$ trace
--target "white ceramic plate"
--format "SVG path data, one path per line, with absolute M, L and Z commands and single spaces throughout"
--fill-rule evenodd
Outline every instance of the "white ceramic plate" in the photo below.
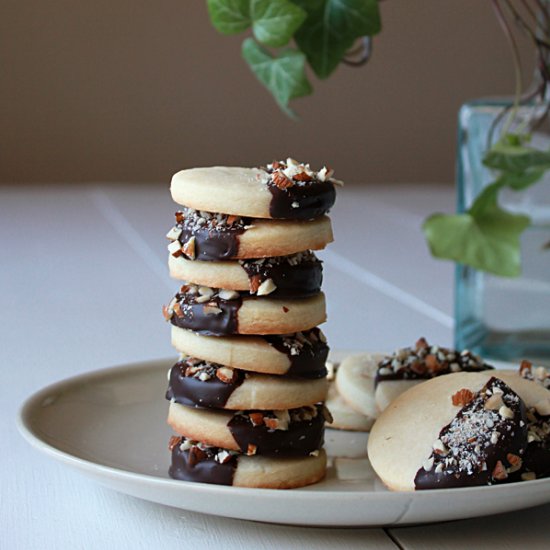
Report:
M 163 398 L 166 387 L 166 373 L 173 359 L 126 365 L 84 374 L 52 385 L 31 396 L 22 407 L 18 423 L 23 436 L 39 450 L 77 469 L 108 487 L 136 497 L 185 509 L 228 517 L 277 523 L 318 526 L 374 526 L 419 523 L 458 519 L 500 513 L 541 504 L 550 501 L 550 479 L 489 487 L 399 493 L 386 490 L 372 470 L 365 455 L 366 435 L 327 430 L 326 447 L 331 460 L 326 480 L 313 486 L 289 491 L 237 488 L 172 480 L 168 476 L 169 455 L 167 444 L 171 433 L 165 422 L 167 403 Z

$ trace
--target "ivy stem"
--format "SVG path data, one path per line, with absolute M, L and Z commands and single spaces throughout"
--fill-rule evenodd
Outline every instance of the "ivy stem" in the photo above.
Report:
M 517 114 L 519 108 L 522 88 L 522 73 L 521 64 L 518 46 L 507 19 L 501 8 L 498 0 L 491 0 L 498 20 L 503 30 L 512 51 L 515 79 L 515 92 L 513 105 L 503 126 L 502 133 L 504 135 L 508 133 L 513 122 Z M 508 7 L 510 9 L 509 0 L 505 0 Z

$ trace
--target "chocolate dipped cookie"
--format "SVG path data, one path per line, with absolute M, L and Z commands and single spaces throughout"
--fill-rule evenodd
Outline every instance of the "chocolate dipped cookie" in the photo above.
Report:
M 544 459 L 547 455 L 548 441 L 543 434 L 550 432 L 550 393 L 540 385 L 509 373 L 502 377 L 499 370 L 475 373 L 462 372 L 434 378 L 411 388 L 394 400 L 379 417 L 371 431 L 368 444 L 368 452 L 373 468 L 388 487 L 394 490 L 413 490 L 493 484 L 548 475 Z M 537 445 L 531 445 L 537 437 Z
M 172 456 L 169 474 L 172 478 L 181 480 L 242 487 L 284 489 L 298 488 L 318 482 L 326 475 L 326 455 L 323 449 L 306 457 L 286 457 L 249 456 L 236 452 L 175 436 L 170 441 L 169 446 Z
M 323 443 L 324 425 L 327 414 L 321 405 L 315 405 L 287 410 L 252 410 L 233 412 L 193 408 L 171 402 L 168 415 L 168 423 L 176 433 L 192 440 L 198 440 L 209 445 L 239 452 L 251 456 L 255 455 L 272 456 L 307 456 L 320 450 Z
M 326 312 L 324 294 L 320 293 L 306 298 L 273 298 L 266 296 L 258 296 L 261 286 L 255 295 L 245 292 L 188 284 L 182 286 L 180 290 L 163 311 L 166 319 L 174 326 L 184 329 L 190 329 L 199 334 L 212 335 L 252 334 L 257 335 L 290 333 L 312 329 L 326 320 Z
M 322 331 L 317 328 L 292 334 L 259 336 L 223 336 L 217 337 L 200 335 L 192 331 L 172 326 L 172 345 L 181 353 L 207 361 L 247 371 L 277 375 L 288 375 L 306 378 L 318 378 L 326 375 L 325 363 L 329 349 Z
M 324 167 L 318 171 L 312 170 L 308 164 L 303 164 L 289 158 L 285 161 L 274 162 L 262 168 L 222 167 L 195 168 L 183 170 L 173 176 L 171 184 L 172 199 L 177 203 L 197 210 L 221 213 L 232 215 L 259 218 L 306 220 L 316 218 L 324 214 L 333 206 L 335 199 L 334 183 L 339 183 L 333 177 L 333 171 Z
M 289 409 L 324 401 L 327 393 L 327 382 L 322 372 L 317 372 L 318 377 L 309 379 L 286 376 L 275 376 L 250 373 L 245 371 L 190 357 L 183 357 L 168 372 L 169 383 L 166 397 L 171 401 L 191 407 L 213 408 L 231 410 L 270 409 Z
M 441 375 L 460 372 L 478 372 L 494 369 L 491 365 L 487 364 L 483 359 L 467 350 L 460 351 L 429 344 L 424 338 L 420 338 L 413 347 L 402 348 L 380 360 L 374 377 L 375 383 L 375 400 L 378 410 L 382 411 L 399 395 L 414 385 Z
M 234 261 L 209 262 L 188 260 L 183 257 L 175 258 L 170 254 L 169 263 L 170 275 L 174 278 L 201 285 L 239 291 L 246 291 L 253 295 L 268 295 L 272 297 L 308 297 L 319 293 L 321 289 L 322 277 L 322 262 L 318 260 L 314 253 L 310 251 L 304 251 L 293 255 Z
M 273 220 L 259 219 L 195 210 L 191 208 L 184 208 L 175 214 L 176 222 L 166 236 L 170 242 L 168 246 L 171 269 L 177 272 L 178 265 L 183 259 L 202 261 L 222 261 L 234 259 L 243 259 L 280 256 L 293 254 L 306 250 L 320 250 L 333 240 L 332 229 L 330 219 L 324 215 L 311 220 Z

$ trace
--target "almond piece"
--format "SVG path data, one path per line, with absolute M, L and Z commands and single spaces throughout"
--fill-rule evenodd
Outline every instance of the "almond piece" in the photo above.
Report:
M 233 225 L 237 220 L 238 222 L 239 217 L 234 215 L 229 215 L 227 219 L 227 224 L 229 225 Z
M 425 360 L 426 366 L 432 373 L 436 373 L 440 371 L 442 369 L 442 365 L 434 354 L 430 354 L 426 356 Z
M 262 282 L 259 286 L 257 290 L 257 295 L 259 296 L 268 295 L 274 291 L 276 290 L 277 286 L 276 286 L 271 278 L 269 278 Z
M 531 372 L 532 364 L 531 362 L 526 360 L 522 360 L 520 366 L 519 372 L 522 377 L 524 377 Z
M 175 226 L 170 229 L 170 231 L 166 234 L 166 238 L 172 241 L 178 240 L 178 239 L 182 232 L 182 229 L 177 227 L 178 226 Z
M 179 302 L 176 302 L 173 307 L 173 310 L 175 314 L 179 317 L 183 317 L 183 312 L 181 306 Z
M 188 459 L 188 463 L 190 467 L 192 467 L 202 460 L 207 457 L 206 453 L 196 446 L 194 446 L 189 449 Z
M 276 430 L 279 428 L 279 420 L 276 418 L 264 418 L 264 423 L 269 429 Z
M 185 255 L 192 260 L 196 259 L 195 258 L 195 242 L 196 240 L 194 236 L 193 236 L 182 246 L 182 250 Z
M 272 174 L 272 181 L 278 188 L 283 190 L 287 188 L 291 187 L 295 184 L 291 179 L 286 176 L 281 172 L 277 171 Z
M 264 424 L 264 415 L 260 412 L 256 412 L 248 414 L 253 425 L 254 426 L 260 426 Z
M 507 478 L 508 476 L 506 469 L 501 461 L 497 461 L 492 473 L 492 477 L 497 480 L 503 480 Z
M 218 292 L 219 297 L 224 300 L 233 300 L 239 298 L 239 294 L 238 292 L 234 290 L 223 289 Z
M 166 306 L 162 306 L 162 312 L 164 317 L 166 321 L 168 321 L 170 320 L 172 315 L 168 307 Z
M 464 406 L 471 402 L 475 394 L 468 389 L 464 388 L 455 393 L 452 397 L 452 404 L 455 406 Z
M 415 345 L 416 350 L 425 349 L 427 349 L 429 346 L 425 338 L 421 337 L 422 338 L 418 339 Z
M 510 465 L 509 472 L 512 473 L 520 469 L 523 463 L 522 458 L 517 455 L 510 453 L 508 453 L 506 457 Z
M 250 293 L 255 294 L 258 289 L 260 285 L 261 281 L 261 276 L 259 275 L 253 275 L 253 276 L 249 278 Z
M 294 175 L 293 179 L 298 181 L 307 182 L 312 181 L 313 178 L 304 171 L 303 171 L 299 173 L 295 175 Z
M 483 407 L 487 410 L 498 410 L 502 407 L 504 403 L 502 399 L 501 394 L 493 394 L 493 395 L 489 397 L 486 401 Z
M 181 437 L 179 436 L 171 436 L 170 438 L 168 447 L 169 451 L 171 451 L 180 443 L 181 439 Z
M 249 456 L 255 455 L 257 450 L 257 446 L 253 444 L 248 444 L 247 451 L 246 455 L 247 454 Z
M 227 367 L 222 367 L 217 369 L 216 373 L 216 377 L 223 382 L 229 384 L 235 382 L 237 375 L 233 368 Z
M 180 242 L 176 240 L 170 243 L 167 248 L 169 252 L 172 256 L 176 258 L 181 256 L 183 254 Z
M 182 211 L 177 211 L 175 214 L 175 218 L 177 223 L 180 223 L 184 221 L 185 217 Z

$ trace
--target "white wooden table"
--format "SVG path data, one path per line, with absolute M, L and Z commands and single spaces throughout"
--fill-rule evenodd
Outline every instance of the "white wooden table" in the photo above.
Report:
M 17 433 L 14 420 L 21 402 L 31 393 L 50 383 L 81 372 L 118 364 L 174 355 L 160 310 L 177 288 L 167 275 L 164 235 L 171 225 L 175 209 L 165 185 L 102 185 L 85 186 L 25 185 L 0 187 L 0 360 L 0 442 L 0 549 L 183 548 L 213 549 L 262 548 L 468 548 L 549 548 L 548 520 L 550 505 L 507 515 L 434 525 L 391 529 L 316 529 L 269 525 L 214 517 L 153 504 L 106 490 L 35 451 Z M 321 255 L 325 262 L 324 290 L 328 298 L 329 321 L 324 329 L 333 348 L 390 350 L 413 343 L 420 335 L 443 345 L 452 344 L 452 265 L 430 259 L 419 229 L 424 216 L 436 210 L 453 210 L 453 189 L 448 185 L 348 186 L 341 191 L 332 216 L 337 241 Z

